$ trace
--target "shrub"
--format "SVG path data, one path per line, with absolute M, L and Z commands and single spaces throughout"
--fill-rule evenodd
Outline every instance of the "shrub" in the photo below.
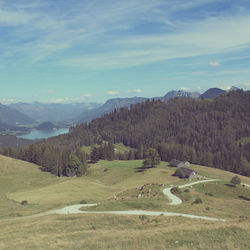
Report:
M 191 191 L 189 189 L 185 189 L 184 192 L 189 193 Z
M 191 204 L 201 204 L 202 203 L 202 199 L 200 198 L 199 198 L 195 199 L 195 201 Z
M 91 222 L 90 226 L 91 224 L 91 229 L 94 230 L 96 230 L 96 228 Z
M 209 196 L 213 196 L 213 194 L 211 193 L 205 193 L 205 195 Z
M 148 220 L 148 217 L 145 215 L 140 215 L 139 218 L 140 220 L 145 221 L 143 220 Z
M 81 200 L 80 204 L 87 204 L 87 201 L 83 200 Z
M 152 222 L 159 223 L 159 219 L 155 218 L 152 220 Z
M 174 194 L 180 194 L 181 192 L 181 190 L 177 187 L 173 187 L 173 189 L 172 187 L 170 191 Z
M 21 200 L 21 205 L 27 205 L 28 203 L 28 201 L 27 200 L 23 200 L 22 202 Z
M 241 179 L 237 176 L 233 176 L 235 177 L 232 177 L 231 181 L 229 182 L 235 185 L 238 184 L 242 183 L 241 182 Z

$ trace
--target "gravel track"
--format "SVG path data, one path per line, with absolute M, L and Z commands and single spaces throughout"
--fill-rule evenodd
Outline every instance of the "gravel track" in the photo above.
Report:
M 108 214 L 129 215 L 140 215 L 157 216 L 161 215 L 168 216 L 181 216 L 189 218 L 198 219 L 208 220 L 213 221 L 226 221 L 223 219 L 219 219 L 211 217 L 194 215 L 182 213 L 169 212 L 155 211 L 137 210 L 117 211 L 82 211 L 78 209 L 87 207 L 96 206 L 98 205 L 96 204 L 77 204 L 79 205 L 74 205 L 65 207 L 61 209 L 49 211 L 47 214 L 97 214 Z
M 165 195 L 166 195 L 170 201 L 168 204 L 171 205 L 178 205 L 182 204 L 182 200 L 178 197 L 171 193 L 171 191 L 172 187 L 170 187 L 163 189 L 164 196 Z M 191 186 L 202 183 L 210 182 L 219 181 L 219 179 L 210 179 L 208 180 L 203 180 L 197 181 L 190 183 L 184 184 L 177 187 L 179 188 L 183 188 Z
M 17 220 L 29 218 L 35 218 L 48 215 L 55 214 L 65 215 L 70 214 L 107 214 L 130 215 L 140 215 L 157 216 L 161 215 L 166 216 L 180 216 L 189 218 L 194 219 L 200 219 L 212 221 L 218 221 L 223 222 L 227 220 L 212 217 L 195 215 L 190 214 L 170 212 L 164 211 L 165 212 L 159 211 L 134 210 L 120 211 L 82 211 L 79 209 L 88 207 L 97 206 L 97 204 L 75 204 L 77 205 L 73 205 L 65 207 L 60 209 L 52 210 L 46 212 L 33 215 L 15 218 L 2 220 L 3 221 Z M 171 200 L 170 205 L 178 205 L 182 203 L 181 199 L 174 195 L 170 191 L 172 187 L 168 187 L 168 188 L 163 189 L 163 193 Z M 211 179 L 207 180 L 202 180 L 177 186 L 180 188 L 183 188 L 195 185 L 197 184 L 210 182 L 219 181 L 218 179 Z M 241 184 L 249 187 L 250 187 L 250 185 L 246 184 Z

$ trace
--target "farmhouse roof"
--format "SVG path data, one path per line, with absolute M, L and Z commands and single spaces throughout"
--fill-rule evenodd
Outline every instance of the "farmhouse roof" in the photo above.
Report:
M 181 163 L 177 164 L 177 165 L 178 168 L 185 167 L 183 168 L 187 167 L 185 163 L 183 162 L 179 162 Z
M 174 159 L 173 159 L 169 162 L 170 166 L 172 166 L 177 167 L 180 162 L 181 164 L 181 161 Z
M 193 173 L 197 173 L 193 170 L 185 167 L 180 167 L 180 168 L 182 171 L 183 172 L 187 175 L 185 176 L 189 176 L 188 177 Z

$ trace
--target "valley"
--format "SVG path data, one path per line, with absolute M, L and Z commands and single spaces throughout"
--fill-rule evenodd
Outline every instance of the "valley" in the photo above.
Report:
M 202 0 L 153 0 L 104 1 L 78 0 L 0 0 L 0 207 L 0 250 L 182 250 L 250 250 L 250 58 L 250 1 Z
M 147 249 L 168 244 L 186 249 L 192 244 L 198 247 L 203 247 L 207 244 L 211 244 L 215 247 L 225 247 L 240 246 L 244 248 L 250 230 L 249 225 L 249 202 L 239 197 L 250 197 L 250 189 L 239 185 L 235 187 L 230 186 L 230 180 L 235 174 L 220 170 L 191 164 L 191 168 L 210 179 L 219 179 L 219 181 L 203 183 L 181 188 L 181 194 L 175 194 L 184 202 L 179 205 L 172 205 L 163 193 L 163 189 L 171 185 L 177 186 L 189 183 L 173 176 L 175 169 L 169 166 L 167 162 L 161 162 L 157 168 L 152 168 L 142 172 L 137 172 L 137 168 L 142 164 L 142 160 L 122 161 L 99 161 L 98 163 L 89 165 L 86 176 L 79 178 L 56 177 L 49 173 L 41 172 L 36 165 L 2 156 L 0 156 L 0 166 L 1 170 L 0 183 L 0 213 L 1 217 L 0 224 L 0 246 L 2 250 L 7 246 L 13 248 L 18 245 L 19 249 L 32 248 L 45 248 L 50 249 L 62 247 L 70 248 L 81 247 L 85 244 L 89 250 L 98 247 L 107 248 L 111 245 L 117 249 L 135 249 L 140 247 Z M 89 204 L 98 202 L 98 206 L 83 208 L 88 214 L 48 214 L 41 217 L 23 217 L 42 213 L 83 202 Z M 180 217 L 179 216 L 169 217 L 157 215 L 156 211 L 191 214 L 199 216 L 213 217 L 227 221 L 210 221 Z M 150 216 L 142 212 L 135 215 L 104 214 L 100 211 L 127 211 L 129 210 L 138 210 L 155 211 L 155 215 Z M 144 197 L 136 198 L 141 190 L 152 191 Z M 239 176 L 243 183 L 250 184 L 249 177 Z M 222 242 L 218 239 L 228 233 L 231 237 Z M 145 241 L 140 240 L 150 232 L 151 237 Z M 197 197 L 203 201 L 199 204 L 192 204 Z M 8 231 L 12 231 L 11 237 L 16 240 L 9 241 Z M 23 231 L 14 230 L 22 224 Z M 27 235 L 30 230 L 32 231 L 32 239 Z M 27 201 L 27 205 L 21 205 L 23 200 Z M 160 232 L 169 234 L 165 238 Z M 23 220 L 11 220 L 18 217 Z M 206 230 L 206 241 L 203 234 Z M 237 231 L 237 238 L 233 236 Z M 101 240 L 105 234 L 105 241 Z M 188 239 L 190 235 L 197 235 Z M 20 238 L 25 237 L 25 241 Z M 124 242 L 126 236 L 128 240 Z

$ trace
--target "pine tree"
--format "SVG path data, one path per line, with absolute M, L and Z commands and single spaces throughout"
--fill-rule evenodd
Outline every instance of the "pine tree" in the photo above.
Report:
M 97 147 L 93 147 L 91 153 L 90 158 L 93 163 L 96 163 L 99 159 L 99 151 Z
M 160 164 L 160 158 L 156 149 L 152 148 L 149 148 L 146 152 L 145 156 L 146 156 L 145 160 L 143 162 L 143 168 L 148 168 L 155 167 L 155 166 Z

